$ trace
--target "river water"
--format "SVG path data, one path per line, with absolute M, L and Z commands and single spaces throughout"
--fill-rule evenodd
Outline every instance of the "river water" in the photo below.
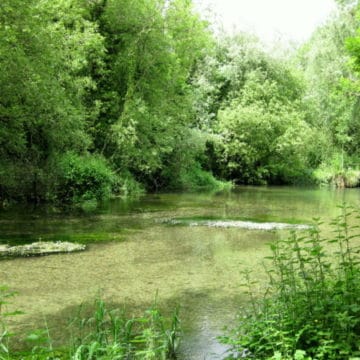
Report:
M 13 320 L 13 328 L 20 333 L 47 324 L 53 338 L 61 338 L 62 330 L 81 303 L 91 303 L 99 293 L 111 307 L 126 307 L 129 314 L 141 312 L 149 306 L 157 293 L 158 304 L 168 312 L 179 304 L 183 331 L 180 359 L 189 360 L 222 359 L 226 350 L 215 338 L 222 334 L 224 326 L 232 324 L 240 308 L 246 304 L 247 298 L 241 287 L 243 270 L 252 268 L 260 291 L 266 280 L 263 268 L 264 258 L 269 252 L 267 243 L 272 240 L 288 236 L 290 230 L 282 225 L 300 228 L 299 232 L 312 223 L 314 217 L 320 217 L 325 223 L 340 213 L 339 206 L 343 201 L 360 208 L 360 189 L 339 190 L 284 187 L 239 187 L 230 193 L 216 194 L 163 194 L 147 195 L 137 200 L 113 200 L 101 207 L 95 214 L 62 214 L 42 209 L 18 209 L 0 213 L 0 243 L 24 243 L 41 240 L 65 240 L 86 242 L 88 246 L 86 252 L 26 258 L 0 260 L 0 283 L 5 284 L 19 293 L 12 301 L 14 308 L 20 309 L 25 313 Z

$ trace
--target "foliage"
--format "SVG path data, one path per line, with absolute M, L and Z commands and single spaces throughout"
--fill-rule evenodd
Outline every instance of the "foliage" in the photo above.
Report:
M 59 201 L 66 203 L 80 203 L 87 200 L 98 200 L 98 201 L 109 198 L 114 180 L 114 175 L 107 165 L 105 159 L 99 156 L 89 155 L 80 156 L 73 153 L 67 153 L 60 159 L 59 166 L 59 174 L 56 192 L 56 195 Z
M 336 187 L 344 188 L 345 187 L 350 188 L 359 186 L 360 182 L 360 171 L 355 158 L 355 162 L 351 157 L 345 156 L 345 160 L 343 153 L 336 153 L 326 162 L 321 164 L 314 172 L 314 177 L 320 185 L 332 185 Z M 344 163 L 349 165 L 344 168 Z
M 212 135 L 195 128 L 192 128 L 187 131 L 186 135 L 181 143 L 178 147 L 167 160 L 166 165 L 159 177 L 165 185 L 165 190 L 176 191 L 180 190 L 192 192 L 203 191 L 220 191 L 225 189 L 229 189 L 233 186 L 228 182 L 218 180 L 213 176 L 212 171 L 208 164 L 207 158 L 205 154 L 207 142 L 214 138 Z
M 221 154 L 221 161 L 225 162 L 227 177 L 233 179 L 238 183 L 290 183 L 296 181 L 296 178 L 306 177 L 306 171 L 308 164 L 308 155 L 311 148 L 314 135 L 310 127 L 299 118 L 299 113 L 291 112 L 284 109 L 273 113 L 257 105 L 244 106 L 237 105 L 232 108 L 228 108 L 219 114 L 219 126 L 223 140 L 220 150 Z
M 354 70 L 349 64 L 349 55 L 345 48 L 345 43 L 349 43 L 348 38 L 354 36 L 358 22 L 355 17 L 353 8 L 348 6 L 342 6 L 336 14 L 315 31 L 311 39 L 300 48 L 297 55 L 297 63 L 303 69 L 307 87 L 305 96 L 310 110 L 308 114 L 309 121 L 316 126 L 326 139 L 327 144 L 319 149 L 323 154 L 321 161 L 330 168 L 333 157 L 339 157 L 343 159 L 340 172 L 353 165 L 345 161 L 349 158 L 358 155 L 358 120 L 357 111 L 358 97 L 350 84 L 355 75 Z M 336 176 L 335 172 L 332 177 Z
M 123 0 L 100 1 L 64 0 L 38 2 L 30 0 L 25 3 L 5 0 L 0 6 L 0 64 L 3 71 L 0 76 L 0 192 L 1 202 L 10 199 L 25 201 L 53 201 L 57 196 L 54 184 L 63 160 L 63 154 L 69 152 L 77 154 L 90 153 L 97 157 L 99 153 L 106 158 L 110 167 L 118 174 L 130 174 L 126 179 L 135 179 L 131 186 L 138 182 L 154 190 L 161 174 L 185 137 L 192 118 L 192 89 L 187 82 L 194 64 L 205 52 L 211 41 L 205 24 L 193 10 L 191 1 L 183 0 L 162 1 L 158 0 L 128 2 Z M 64 200 L 77 197 L 69 194 Z M 63 189 L 70 193 L 73 189 Z
M 212 173 L 202 170 L 199 164 L 194 164 L 194 166 L 190 168 L 186 169 L 182 169 L 177 179 L 173 179 L 170 185 L 170 189 L 178 189 L 189 192 L 210 191 L 216 191 L 229 190 L 232 188 L 232 184 L 229 182 L 220 181 L 214 178 Z
M 124 313 L 115 310 L 111 311 L 107 310 L 103 301 L 98 299 L 95 305 L 95 311 L 93 317 L 78 319 L 79 329 L 80 331 L 73 345 L 72 356 L 71 358 L 75 360 L 88 359 L 130 359 L 140 358 L 149 360 L 174 358 L 178 344 L 180 330 L 179 327 L 178 310 L 175 311 L 170 324 L 168 326 L 155 303 L 142 317 L 129 319 L 125 317 Z
M 359 215 L 347 206 L 343 206 L 341 215 L 332 222 L 334 238 L 323 238 L 318 228 L 321 223 L 317 220 L 313 229 L 304 237 L 293 232 L 291 238 L 285 241 L 279 240 L 271 245 L 272 254 L 270 258 L 272 265 L 268 270 L 270 282 L 263 299 L 257 300 L 253 293 L 254 285 L 247 271 L 245 285 L 251 297 L 252 308 L 240 318 L 238 327 L 229 334 L 222 337 L 221 341 L 231 346 L 233 354 L 230 358 L 239 358 L 243 356 L 249 358 L 266 359 L 346 359 L 359 356 L 360 308 L 358 304 L 360 279 L 359 245 L 355 242 L 359 239 L 358 227 L 349 225 L 349 218 L 360 219 Z
M 164 318 L 155 302 L 141 317 L 127 317 L 124 311 L 117 309 L 109 310 L 100 298 L 95 301 L 93 315 L 89 316 L 83 315 L 84 307 L 80 307 L 78 315 L 71 321 L 70 328 L 71 336 L 67 345 L 63 348 L 55 349 L 52 344 L 52 340 L 48 326 L 44 329 L 33 330 L 26 338 L 31 350 L 21 353 L 11 352 L 6 339 L 9 335 L 6 329 L 0 338 L 0 359 L 9 360 L 21 359 L 36 360 L 55 359 L 90 360 L 95 359 L 112 360 L 116 359 L 120 360 L 143 359 L 151 360 L 168 359 L 175 359 L 181 333 L 179 317 L 177 307 L 170 319 Z M 5 299 L 14 295 L 5 288 L 1 288 L 0 305 L 5 304 Z M 0 313 L 2 317 L 16 314 L 14 313 Z M 5 329 L 5 323 L 1 317 L 1 324 Z
M 308 169 L 318 164 L 315 154 L 317 150 L 314 144 L 314 139 L 318 134 L 306 120 L 305 107 L 302 102 L 304 86 L 301 76 L 284 60 L 273 58 L 263 51 L 258 40 L 242 34 L 223 39 L 212 56 L 207 57 L 193 80 L 201 106 L 197 108 L 197 125 L 201 128 L 217 133 L 218 137 L 208 142 L 213 154 L 208 153 L 210 162 L 215 163 L 212 169 L 216 175 L 233 180 L 237 183 L 253 184 L 276 183 L 289 183 L 308 177 Z
M 114 182 L 112 186 L 112 192 L 117 195 L 124 197 L 136 197 L 144 194 L 145 190 L 143 185 L 139 182 L 135 180 L 133 175 L 129 172 L 128 171 L 117 175 L 114 180 Z
M 59 173 L 66 153 L 106 159 L 107 165 L 117 176 L 111 189 L 123 195 L 143 189 L 150 191 L 212 187 L 215 183 L 208 172 L 218 178 L 248 184 L 307 182 L 311 180 L 311 172 L 322 164 L 328 165 L 339 153 L 343 159 L 342 171 L 355 167 L 346 160 L 360 159 L 359 82 L 359 40 L 355 30 L 359 27 L 354 0 L 338 0 L 339 10 L 327 23 L 317 29 L 310 40 L 301 46 L 293 57 L 270 55 L 254 36 L 241 33 L 229 36 L 211 34 L 208 25 L 195 11 L 191 0 L 94 0 L 90 1 L 78 0 L 35 1 L 3 0 L 0 8 L 0 204 L 15 201 L 41 202 L 59 200 L 57 183 L 67 175 Z M 64 201 L 78 200 L 83 194 L 74 196 L 63 181 Z M 96 203 L 86 199 L 90 208 Z M 94 187 L 88 193 L 98 193 Z
M 129 172 L 148 189 L 157 190 L 164 181 L 160 174 L 172 165 L 170 161 L 179 146 L 188 151 L 182 144 L 187 132 L 192 115 L 191 100 L 192 92 L 187 82 L 195 62 L 203 54 L 209 43 L 209 35 L 206 30 L 206 26 L 193 11 L 191 1 L 175 0 L 166 2 L 158 0 L 144 2 L 139 0 L 130 2 L 121 0 L 108 1 L 100 20 L 102 34 L 107 40 L 108 55 L 106 59 L 107 64 L 104 81 L 99 84 L 99 94 L 102 105 L 100 113 L 94 124 L 94 143 L 111 162 L 115 169 L 120 172 Z
M 7 318 L 21 314 L 21 311 L 13 311 L 11 312 L 7 311 L 6 307 L 9 303 L 9 299 L 10 299 L 16 295 L 16 293 L 10 290 L 7 286 L 1 285 L 0 288 L 0 359 L 10 359 L 10 351 L 9 340 L 13 334 L 9 330 L 7 326 Z
M 0 188 L 4 198 L 17 198 L 22 196 L 32 201 L 39 201 L 46 197 L 47 187 L 53 180 L 51 175 L 53 171 L 49 164 L 58 154 L 71 149 L 75 151 L 85 149 L 89 143 L 85 128 L 86 111 L 82 104 L 82 95 L 92 84 L 86 73 L 86 60 L 91 52 L 96 54 L 97 49 L 101 48 L 102 39 L 96 34 L 94 25 L 80 18 L 81 4 L 75 1 L 62 1 L 62 12 L 58 4 L 48 0 L 40 3 L 34 1 L 18 2 L 5 0 L 0 7 L 1 24 L 0 29 L 0 65 L 2 69 L 0 77 L 0 142 L 0 164 L 8 168 L 12 164 L 14 173 L 2 174 Z M 22 178 L 26 180 L 22 187 Z

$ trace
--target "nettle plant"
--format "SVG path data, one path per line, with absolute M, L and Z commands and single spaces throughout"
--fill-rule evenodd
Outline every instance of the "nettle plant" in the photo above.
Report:
M 238 326 L 220 338 L 221 342 L 230 346 L 228 359 L 246 358 L 265 359 L 356 359 L 360 358 L 360 246 L 359 226 L 353 224 L 360 220 L 359 212 L 347 206 L 343 205 L 339 216 L 330 224 L 333 231 L 331 238 L 323 237 L 319 229 L 321 222 L 315 218 L 315 225 L 306 234 L 293 232 L 288 240 L 278 240 L 270 245 L 272 253 L 269 259 L 272 265 L 266 268 L 269 278 L 269 285 L 262 299 L 254 294 L 254 285 L 249 272 L 245 272 L 245 286 L 250 298 L 250 305 L 239 317 Z

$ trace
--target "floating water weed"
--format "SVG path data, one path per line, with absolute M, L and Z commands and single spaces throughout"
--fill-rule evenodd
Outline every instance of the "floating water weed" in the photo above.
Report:
M 201 220 L 181 219 L 163 219 L 159 222 L 171 225 L 184 225 L 192 227 L 205 226 L 203 227 L 226 228 L 236 228 L 254 230 L 263 230 L 267 231 L 276 230 L 284 230 L 288 229 L 303 230 L 307 230 L 311 228 L 311 225 L 301 224 L 286 223 L 274 222 L 262 222 L 252 221 L 234 220 L 226 219 L 218 220 L 220 219 L 211 220 L 199 219 Z

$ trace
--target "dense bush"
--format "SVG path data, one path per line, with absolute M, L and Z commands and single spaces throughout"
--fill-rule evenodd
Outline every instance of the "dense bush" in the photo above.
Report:
M 227 189 L 231 189 L 232 185 L 230 182 L 226 182 L 222 181 L 216 179 L 211 172 L 206 171 L 201 168 L 199 164 L 194 164 L 193 167 L 187 169 L 183 169 L 180 173 L 178 178 L 171 181 L 170 186 L 173 186 L 173 190 L 179 190 L 191 192 L 206 191 L 219 191 Z
M 360 354 L 360 308 L 359 304 L 360 292 L 360 273 L 359 250 L 359 239 L 358 226 L 349 226 L 349 218 L 353 216 L 357 222 L 360 217 L 344 206 L 343 213 L 333 222 L 334 238 L 322 238 L 317 225 L 304 236 L 293 233 L 290 239 L 283 241 L 278 241 L 271 245 L 272 254 L 271 259 L 273 265 L 269 269 L 270 283 L 263 299 L 257 300 L 254 295 L 254 284 L 250 279 L 250 274 L 246 273 L 246 287 L 251 296 L 251 305 L 246 313 L 240 317 L 238 327 L 220 340 L 231 347 L 230 359 L 243 358 L 268 359 L 343 359 L 358 358 Z
M 68 203 L 80 203 L 89 200 L 95 200 L 99 201 L 108 198 L 111 193 L 111 188 L 115 178 L 113 173 L 108 167 L 104 158 L 94 155 L 79 155 L 72 153 L 66 153 L 61 159 L 59 163 L 59 173 L 56 192 L 57 199 L 61 202 Z
M 285 183 L 293 183 L 300 179 L 306 178 L 306 173 L 309 166 L 309 158 L 315 136 L 315 132 L 301 119 L 301 115 L 292 109 L 283 108 L 274 110 L 255 103 L 250 106 L 245 106 L 237 104 L 227 108 L 219 113 L 219 128 L 222 140 L 218 147 L 220 161 L 224 164 L 226 178 L 232 179 L 238 183 L 248 184 Z
M 144 186 L 134 178 L 134 176 L 129 172 L 123 172 L 115 177 L 115 179 L 112 188 L 113 193 L 122 197 L 135 197 L 144 194 L 145 190 Z
M 358 162 L 350 157 L 343 153 L 339 152 L 340 153 L 334 153 L 333 156 L 323 163 L 315 170 L 313 174 L 316 181 L 321 185 L 330 185 L 342 188 L 345 187 L 351 188 L 352 187 L 356 187 L 360 185 L 360 173 L 359 166 Z

